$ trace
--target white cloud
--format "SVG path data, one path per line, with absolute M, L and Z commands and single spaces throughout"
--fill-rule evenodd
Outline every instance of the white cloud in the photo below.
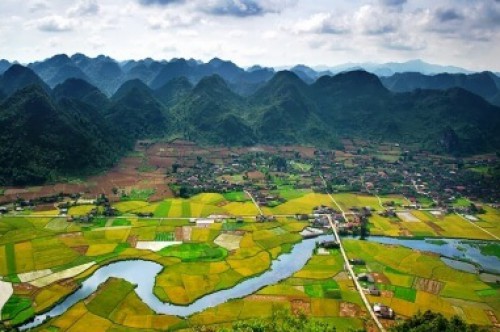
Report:
M 185 1 L 183 0 L 139 0 L 139 4 L 147 6 L 157 5 L 160 6 L 165 6 L 170 5 L 176 3 L 181 3 Z
M 38 0 L 30 2 L 29 7 L 29 9 L 30 13 L 34 13 L 43 11 L 49 9 L 49 5 L 48 5 L 47 1 L 41 0 Z
M 393 35 L 385 37 L 382 43 L 383 46 L 389 49 L 401 51 L 419 51 L 425 49 L 427 46 L 427 42 L 424 40 L 415 36 L 407 34 L 402 35 Z
M 74 29 L 76 25 L 76 21 L 61 16 L 55 15 L 44 17 L 39 19 L 35 22 L 35 26 L 40 30 L 46 32 L 65 32 L 70 31 Z
M 300 21 L 293 26 L 292 31 L 299 33 L 306 33 L 329 34 L 343 34 L 349 32 L 350 29 L 349 24 L 343 16 L 328 12 L 329 13 L 318 13 L 313 15 L 307 19 Z
M 95 15 L 99 13 L 100 8 L 96 0 L 80 0 L 75 6 L 70 8 L 68 11 L 68 15 L 71 16 L 90 16 Z
M 195 14 L 188 14 L 184 13 L 178 14 L 175 12 L 171 12 L 169 11 L 164 13 L 163 17 L 152 17 L 148 19 L 148 23 L 151 30 L 156 30 L 166 29 L 174 27 L 190 27 L 199 23 L 203 23 L 206 21 L 203 19 L 201 17 Z
M 222 0 L 206 0 L 204 1 L 199 1 L 198 4 L 199 9 L 205 12 L 213 15 L 241 17 L 258 16 L 264 15 L 268 13 L 279 13 L 288 8 L 295 6 L 298 0 Z
M 366 5 L 361 7 L 358 11 L 354 13 L 353 20 L 355 25 L 362 33 L 370 35 L 377 35 L 395 32 L 400 24 L 400 14 L 384 10 L 384 8 L 371 5 Z
M 465 67 L 499 70 L 498 56 L 500 52 L 500 0 L 445 0 L 441 1 L 373 0 L 345 1 L 319 0 L 122 0 L 49 0 L 28 0 L 24 7 L 14 0 L 0 0 L 0 27 L 2 44 L 10 47 L 2 49 L 2 57 L 25 62 L 51 56 L 55 53 L 71 53 L 77 51 L 95 55 L 103 53 L 120 59 L 154 57 L 179 57 L 209 59 L 215 56 L 228 59 L 240 64 L 280 65 L 302 63 L 310 65 L 355 61 L 399 61 L 418 57 L 431 62 L 448 63 Z M 58 37 L 51 43 L 47 43 L 50 37 Z M 30 51 L 39 48 L 37 54 Z

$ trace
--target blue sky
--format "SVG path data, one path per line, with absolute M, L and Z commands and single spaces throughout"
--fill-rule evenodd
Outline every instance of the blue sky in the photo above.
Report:
M 377 62 L 400 61 L 419 58 L 432 63 L 455 65 L 475 70 L 500 70 L 500 0 L 358 0 L 348 1 L 326 0 L 55 0 L 28 0 L 21 6 L 18 0 L 1 0 L 0 5 L 0 58 L 25 62 L 42 59 L 56 54 L 81 52 L 91 56 L 105 54 L 120 60 L 145 58 L 166 59 L 182 57 L 206 60 L 216 57 L 231 60 L 242 66 L 257 64 L 272 66 L 284 66 L 301 63 L 309 65 L 335 65 L 348 62 Z

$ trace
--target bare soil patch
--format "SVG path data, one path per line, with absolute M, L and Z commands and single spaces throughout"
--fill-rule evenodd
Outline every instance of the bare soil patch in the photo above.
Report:
M 356 304 L 348 302 L 341 302 L 340 305 L 340 317 L 359 317 L 361 311 L 359 306 Z
M 309 300 L 301 299 L 294 299 L 290 301 L 291 303 L 291 308 L 292 314 L 297 315 L 302 314 L 309 315 L 311 312 L 311 304 Z
M 435 295 L 439 294 L 442 289 L 445 286 L 442 282 L 435 280 L 423 278 L 417 277 L 419 278 L 415 278 L 415 279 L 413 287 L 418 290 L 424 291 Z

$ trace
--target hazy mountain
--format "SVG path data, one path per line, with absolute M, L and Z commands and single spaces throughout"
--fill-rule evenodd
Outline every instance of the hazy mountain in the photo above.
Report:
M 157 76 L 159 72 L 162 68 L 165 62 L 160 62 L 150 59 L 143 59 L 145 60 L 133 61 L 128 61 L 122 65 L 122 69 L 125 74 L 124 80 L 126 81 L 134 79 L 139 79 L 146 83 L 146 84 L 150 85 L 153 79 Z
M 460 87 L 476 94 L 488 100 L 492 101 L 499 91 L 495 79 L 496 76 L 492 73 L 488 72 L 476 73 L 467 75 L 465 74 L 449 74 L 445 73 L 434 75 L 424 75 L 420 73 L 411 72 L 413 73 L 398 73 L 388 77 L 382 77 L 381 80 L 386 87 L 392 91 L 397 92 L 408 92 L 417 89 L 423 89 L 444 90 L 456 87 Z
M 428 63 L 418 59 L 399 63 L 397 62 L 392 62 L 380 64 L 374 63 L 351 63 L 343 64 L 331 67 L 321 66 L 316 67 L 315 69 L 321 71 L 328 70 L 335 74 L 344 71 L 349 71 L 361 69 L 375 74 L 379 76 L 389 76 L 395 73 L 408 72 L 419 72 L 423 74 L 450 73 L 471 73 L 471 71 L 463 68 L 452 66 L 445 66 Z
M 119 154 L 120 148 L 114 145 L 109 134 L 109 127 L 99 115 L 90 108 L 84 104 L 67 100 L 61 106 L 52 102 L 48 94 L 38 86 L 32 85 L 18 91 L 4 102 L 0 107 L 0 127 L 3 128 L 0 137 L 0 162 L 2 166 L 0 170 L 0 184 L 29 184 L 40 183 L 50 179 L 55 179 L 59 174 L 72 175 L 80 175 L 110 166 Z
M 9 61 L 2 59 L 0 61 L 0 75 L 4 73 L 12 64 Z
M 31 69 L 52 88 L 70 78 L 76 78 L 90 81 L 86 74 L 74 64 L 72 60 L 65 54 L 59 54 L 43 61 L 32 63 L 27 66 Z
M 152 95 L 153 91 L 142 81 L 138 79 L 134 79 L 126 82 L 121 85 L 111 98 L 112 101 L 116 101 L 122 98 L 128 94 L 134 89 L 139 90 L 146 94 L 147 95 Z
M 489 104 L 482 98 L 463 89 L 457 88 L 442 91 L 428 90 L 419 90 L 409 93 L 391 93 L 385 89 L 375 75 L 360 71 L 343 73 L 330 78 L 324 77 L 318 80 L 312 87 L 315 91 L 321 117 L 341 136 L 369 138 L 405 142 L 418 142 L 423 147 L 431 150 L 452 153 L 472 153 L 500 148 L 500 141 L 495 132 L 500 129 L 500 109 Z M 445 144 L 445 139 L 451 131 L 456 138 L 454 144 Z
M 255 139 L 252 130 L 242 117 L 242 112 L 248 109 L 243 98 L 231 91 L 225 81 L 219 75 L 213 75 L 202 79 L 177 105 L 173 107 L 173 113 L 177 115 L 179 119 L 177 126 L 183 135 L 190 139 L 205 143 L 245 145 L 254 143 Z
M 193 82 L 194 78 L 190 64 L 184 59 L 179 59 L 166 63 L 168 64 L 163 65 L 159 72 L 152 81 L 150 85 L 153 89 L 157 89 L 164 85 L 168 82 L 175 78 L 181 77 L 185 77 L 189 80 Z
M 58 101 L 64 98 L 71 99 L 75 99 L 93 106 L 97 109 L 102 112 L 107 107 L 109 102 L 107 97 L 96 87 L 90 84 L 84 80 L 73 78 L 71 78 L 62 83 L 56 86 L 53 90 L 52 94 L 55 100 Z
M 287 71 L 283 71 L 277 73 L 267 84 L 256 92 L 251 98 L 251 102 L 255 107 L 256 118 L 254 125 L 259 140 L 267 143 L 280 144 L 299 143 L 329 145 L 331 146 L 336 144 L 335 134 L 328 129 L 318 116 L 317 105 L 314 101 L 311 88 L 294 73 Z
M 305 82 L 310 84 L 317 80 L 319 77 L 324 76 L 333 76 L 332 72 L 331 72 L 327 70 L 321 71 L 317 71 L 310 67 L 303 65 L 298 65 L 291 68 L 290 71 L 294 72 L 297 76 L 298 76 Z
M 89 58 L 83 55 L 79 55 L 77 54 L 71 58 L 77 66 L 89 77 L 90 83 L 96 86 L 107 95 L 112 95 L 123 82 L 124 76 L 120 66 L 116 61 L 109 57 L 101 55 L 95 58 Z
M 175 78 L 168 82 L 164 85 L 154 91 L 154 96 L 166 106 L 171 107 L 178 103 L 180 101 L 192 90 L 193 86 L 186 77 L 178 77 L 180 78 Z
M 36 85 L 41 87 L 47 92 L 51 91 L 50 90 L 49 86 L 29 68 L 17 64 L 13 64 L 7 71 L 6 70 L 0 78 L 0 91 L 2 91 L 4 95 L 9 96 L 19 90 L 31 85 Z
M 213 75 L 201 78 L 195 86 L 185 77 L 174 78 L 154 91 L 141 80 L 135 79 L 122 84 L 110 100 L 97 88 L 82 80 L 70 79 L 55 87 L 51 98 L 48 87 L 30 69 L 17 65 L 10 68 L 0 79 L 0 83 L 10 92 L 30 86 L 17 92 L 0 107 L 0 125 L 5 129 L 0 138 L 0 155 L 12 158 L 13 162 L 8 162 L 0 175 L 0 183 L 23 183 L 40 182 L 61 175 L 70 175 L 78 171 L 76 164 L 85 172 L 105 167 L 126 150 L 132 148 L 135 139 L 181 137 L 205 144 L 241 145 L 264 144 L 305 144 L 320 147 L 340 147 L 339 138 L 346 137 L 415 144 L 436 153 L 466 155 L 500 150 L 500 108 L 490 104 L 478 94 L 491 95 L 494 81 L 490 73 L 467 75 L 447 75 L 443 81 L 448 84 L 451 77 L 476 94 L 459 87 L 448 89 L 417 89 L 410 92 L 394 92 L 387 89 L 376 75 L 363 71 L 344 72 L 333 76 L 322 76 L 312 84 L 307 84 L 294 73 L 289 71 L 278 72 L 254 93 L 247 97 L 236 94 L 222 77 Z M 198 66 L 194 61 L 180 61 L 187 66 Z M 425 82 L 426 78 L 419 74 L 418 78 Z M 82 57 L 78 61 L 93 61 Z M 93 165 L 92 159 L 100 159 Z
M 121 134 L 130 139 L 127 141 L 131 144 L 133 139 L 142 138 L 146 138 L 163 137 L 168 131 L 168 121 L 166 111 L 161 103 L 155 99 L 151 90 L 145 84 L 138 80 L 134 80 L 126 83 L 121 87 L 113 97 L 113 102 L 106 112 L 106 117 Z

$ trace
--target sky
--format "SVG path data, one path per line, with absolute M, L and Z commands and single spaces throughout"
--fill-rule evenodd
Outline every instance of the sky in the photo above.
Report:
M 458 66 L 473 70 L 500 70 L 500 0 L 227 0 L 25 0 L 21 6 L 19 0 L 0 0 L 0 58 L 26 63 L 63 53 L 70 55 L 79 52 L 91 56 L 106 54 L 118 60 L 153 58 L 158 60 L 184 57 L 207 61 L 215 57 L 230 60 L 241 66 L 261 65 L 278 67 L 297 64 L 333 66 L 350 62 L 399 62 L 417 58 L 432 63 Z

